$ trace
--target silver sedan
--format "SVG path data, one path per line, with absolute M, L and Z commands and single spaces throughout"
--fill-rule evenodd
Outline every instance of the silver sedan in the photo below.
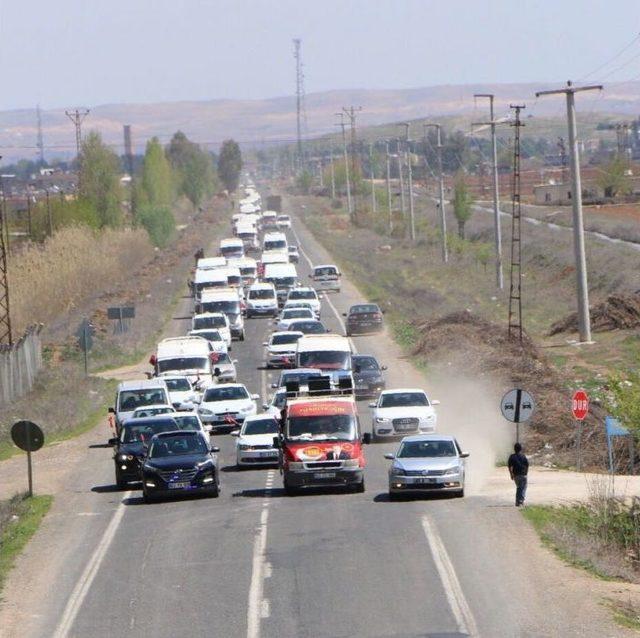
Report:
M 389 471 L 389 494 L 391 498 L 403 493 L 425 493 L 448 492 L 460 497 L 464 496 L 465 476 L 465 459 L 470 455 L 462 451 L 456 439 L 452 436 L 433 434 L 406 436 L 401 441 L 396 454 L 385 454 L 385 458 L 393 461 Z

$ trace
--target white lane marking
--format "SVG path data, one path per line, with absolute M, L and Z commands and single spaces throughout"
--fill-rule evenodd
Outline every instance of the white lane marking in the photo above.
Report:
M 124 501 L 132 496 L 132 492 L 128 490 L 114 513 L 98 545 L 92 555 L 67 602 L 64 612 L 52 638 L 65 638 L 71 629 L 83 602 L 87 595 L 113 539 L 124 514 L 126 508 Z
M 259 638 L 261 619 L 270 617 L 270 604 L 268 599 L 263 598 L 264 584 L 264 579 L 270 577 L 272 572 L 270 563 L 266 561 L 265 553 L 266 548 L 268 520 L 269 516 L 270 498 L 265 498 L 262 503 L 262 509 L 259 523 L 254 540 L 252 563 L 252 573 L 248 597 L 247 624 L 247 638 Z M 270 491 L 272 482 L 275 474 L 273 470 L 269 470 L 267 477 L 266 491 Z
M 422 525 L 426 537 L 450 607 L 456 621 L 458 632 L 475 638 L 479 635 L 475 620 L 463 592 L 454 568 L 435 525 L 431 522 L 427 516 L 422 516 Z
M 340 314 L 332 302 L 329 298 L 328 293 L 324 293 L 324 298 L 331 308 L 344 333 L 346 334 L 346 327 L 342 319 Z M 302 254 L 308 264 L 310 269 L 313 269 L 313 262 L 304 250 L 297 232 L 292 227 L 293 234 L 297 242 L 300 254 Z M 351 347 L 353 353 L 358 353 L 357 349 L 352 339 L 350 337 L 349 340 Z

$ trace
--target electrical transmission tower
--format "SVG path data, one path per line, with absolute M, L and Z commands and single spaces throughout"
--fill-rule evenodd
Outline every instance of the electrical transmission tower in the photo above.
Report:
M 79 157 L 82 138 L 81 129 L 82 123 L 90 111 L 86 109 L 81 110 L 76 108 L 74 111 L 65 111 L 67 117 L 71 120 L 75 127 L 76 145 L 77 157 Z
M 44 166 L 45 161 L 44 158 L 44 148 L 42 127 L 41 112 L 39 103 L 36 108 L 37 128 L 37 146 L 39 155 L 39 159 L 41 166 Z
M 355 108 L 352 106 L 348 108 L 343 107 L 343 112 L 349 119 L 350 125 L 351 149 L 351 174 L 354 186 L 351 196 L 352 200 L 351 221 L 356 223 L 357 219 L 357 187 L 356 189 L 358 167 L 357 162 L 357 150 L 356 127 L 356 121 L 357 113 L 362 110 L 362 107 Z
M 512 180 L 512 222 L 510 283 L 509 306 L 508 334 L 509 338 L 516 337 L 521 343 L 522 339 L 522 301 L 521 278 L 522 274 L 521 251 L 521 183 L 520 162 L 521 158 L 520 147 L 520 128 L 525 125 L 520 120 L 520 111 L 526 107 L 523 105 L 510 105 L 510 108 L 515 110 L 515 119 L 512 125 L 515 129 L 513 155 Z
M 301 39 L 294 39 L 294 56 L 296 63 L 296 119 L 298 170 L 302 170 L 303 164 L 302 127 L 302 121 L 304 109 L 304 79 L 301 55 Z

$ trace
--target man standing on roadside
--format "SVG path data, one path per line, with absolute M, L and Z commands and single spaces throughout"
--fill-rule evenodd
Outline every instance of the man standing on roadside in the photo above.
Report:
M 522 506 L 525 500 L 527 485 L 527 479 L 529 464 L 527 457 L 522 451 L 522 447 L 520 443 L 514 444 L 514 453 L 509 456 L 508 463 L 508 467 L 511 479 L 516 483 L 516 507 Z

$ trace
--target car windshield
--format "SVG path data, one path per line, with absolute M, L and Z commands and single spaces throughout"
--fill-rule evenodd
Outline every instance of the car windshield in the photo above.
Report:
M 165 381 L 170 391 L 190 391 L 192 388 L 190 382 L 185 378 L 179 378 L 175 379 L 166 379 Z
M 127 412 L 133 411 L 138 407 L 150 405 L 167 403 L 167 398 L 164 389 L 160 388 L 145 390 L 140 390 L 122 391 L 119 396 L 119 410 Z
M 177 427 L 176 420 L 166 418 L 158 421 L 149 420 L 143 424 L 131 423 L 124 423 L 121 433 L 121 443 L 148 443 L 155 434 L 162 432 L 175 430 Z
M 291 245 L 288 247 L 289 253 L 297 253 L 298 251 L 298 250 L 297 246 Z
M 217 312 L 225 314 L 240 314 L 240 306 L 238 301 L 230 301 L 210 301 L 201 303 L 203 311 L 208 312 Z
M 361 371 L 368 370 L 379 370 L 379 365 L 375 357 L 358 356 L 353 358 L 353 366 Z
M 420 458 L 449 457 L 456 456 L 456 451 L 454 443 L 449 440 L 426 440 L 424 441 L 405 441 L 401 445 L 397 455 L 398 458 Z
M 207 389 L 203 401 L 206 402 L 211 402 L 248 399 L 249 395 L 246 389 L 241 386 L 233 386 L 229 387 L 215 387 Z
M 171 406 L 165 406 L 167 407 L 147 408 L 139 408 L 134 411 L 133 418 L 139 418 L 159 415 L 160 414 L 172 413 L 174 410 Z
M 295 277 L 270 277 L 269 280 L 272 283 L 278 288 L 285 287 L 290 287 L 294 286 L 296 281 Z
M 284 310 L 282 317 L 284 319 L 289 319 L 313 317 L 313 313 L 307 308 L 290 308 Z
M 314 291 L 306 290 L 294 290 L 289 293 L 289 300 L 296 300 L 315 299 L 316 295 Z
M 351 367 L 351 356 L 349 352 L 339 351 L 312 351 L 299 353 L 299 366 L 302 367 L 326 369 L 332 369 L 349 370 Z
M 240 272 L 243 277 L 250 277 L 255 276 L 256 272 L 256 267 L 254 266 L 245 266 L 240 268 Z
M 272 405 L 278 409 L 282 409 L 285 407 L 287 398 L 285 390 L 281 392 L 277 392 L 274 396 L 272 400 Z
M 272 345 L 282 345 L 296 343 L 301 336 L 298 334 L 282 334 L 278 335 L 274 335 L 272 338 Z
M 242 279 L 240 274 L 236 275 L 229 275 L 227 278 L 228 284 L 231 286 L 238 286 L 242 284 Z
M 383 408 L 395 407 L 428 406 L 429 402 L 425 394 L 421 392 L 395 392 L 397 393 L 383 394 L 380 398 L 380 407 Z
M 207 454 L 208 450 L 203 437 L 197 434 L 192 434 L 188 435 L 179 435 L 163 437 L 153 442 L 149 452 L 149 458 L 163 458 L 181 455 Z
M 177 424 L 179 429 L 184 430 L 191 430 L 200 431 L 201 429 L 200 423 L 197 416 L 188 414 L 178 414 L 173 417 Z
M 352 306 L 350 310 L 350 314 L 371 313 L 375 313 L 379 312 L 378 306 L 374 304 L 363 304 L 361 305 Z
M 242 435 L 252 435 L 277 434 L 279 429 L 277 421 L 273 418 L 266 418 L 263 419 L 252 421 L 245 423 L 242 431 Z
M 293 417 L 288 418 L 287 423 L 287 438 L 291 440 L 354 440 L 356 431 L 356 420 L 354 416 L 341 414 L 342 415 L 329 415 L 315 416 Z
M 264 251 L 277 250 L 281 250 L 287 248 L 286 240 L 269 240 L 265 242 L 264 247 Z
M 321 334 L 326 333 L 326 329 L 322 323 L 318 321 L 296 321 L 289 325 L 289 330 L 295 330 L 301 332 L 305 334 Z
M 272 289 L 261 289 L 259 290 L 250 290 L 248 296 L 249 299 L 255 299 L 259 300 L 268 299 L 273 299 L 275 296 L 275 291 Z
M 210 360 L 212 364 L 231 364 L 231 360 L 229 354 L 225 352 L 218 353 L 213 351 L 210 355 Z
M 218 342 L 223 340 L 218 330 L 207 330 L 209 331 L 199 332 L 193 335 L 195 336 L 199 336 L 211 342 Z
M 214 328 L 221 328 L 226 326 L 225 316 L 214 316 L 212 317 L 196 317 L 194 320 L 194 329 L 199 330 L 199 329 Z
M 178 370 L 206 370 L 208 366 L 208 359 L 205 357 L 175 357 L 177 358 L 165 359 L 158 361 L 157 365 L 160 373 Z
M 314 271 L 314 276 L 337 276 L 337 271 L 335 267 L 324 267 L 322 268 L 316 268 Z
M 223 256 L 233 255 L 241 253 L 243 253 L 243 247 L 239 246 L 227 246 L 221 248 L 221 252 Z

